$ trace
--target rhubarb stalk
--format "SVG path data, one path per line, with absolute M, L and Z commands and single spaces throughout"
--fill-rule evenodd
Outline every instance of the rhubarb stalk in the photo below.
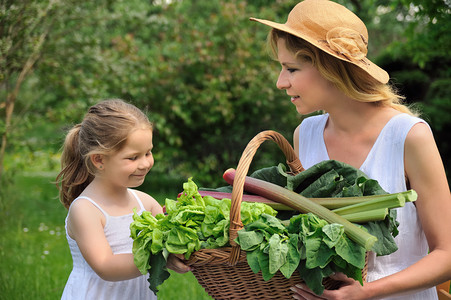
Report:
M 244 184 L 244 190 L 264 197 L 286 205 L 294 209 L 304 213 L 310 212 L 330 223 L 337 223 L 343 225 L 345 232 L 350 239 L 362 246 L 367 250 L 370 251 L 377 240 L 377 238 L 367 232 L 326 208 L 294 192 L 269 182 L 250 177 L 246 177 Z M 224 173 L 223 177 L 227 183 L 233 185 L 235 174 L 235 169 L 229 169 Z

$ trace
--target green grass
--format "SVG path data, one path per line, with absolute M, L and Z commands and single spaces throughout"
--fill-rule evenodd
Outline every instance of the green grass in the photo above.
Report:
M 27 173 L 15 176 L 13 183 L 6 187 L 2 187 L 3 199 L 0 208 L 0 300 L 31 299 L 60 299 L 66 282 L 72 267 L 72 260 L 65 236 L 64 223 L 66 211 L 57 198 L 57 191 L 52 182 L 54 174 Z M 171 271 L 171 277 L 161 285 L 158 298 L 164 300 L 193 299 L 206 300 L 211 299 L 197 281 L 192 273 L 180 274 Z M 167 198 L 165 194 L 151 194 L 158 200 Z

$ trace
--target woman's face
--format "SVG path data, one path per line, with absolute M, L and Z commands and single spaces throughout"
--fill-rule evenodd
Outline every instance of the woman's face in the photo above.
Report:
M 279 39 L 277 43 L 278 55 L 278 60 L 281 65 L 282 69 L 280 73 L 276 84 L 278 89 L 286 90 L 286 93 L 291 97 L 291 101 L 295 106 L 299 114 L 308 114 L 320 110 L 327 110 L 327 103 L 331 100 L 333 85 L 323 77 L 317 69 L 309 61 L 296 58 L 294 54 L 286 48 L 285 39 Z

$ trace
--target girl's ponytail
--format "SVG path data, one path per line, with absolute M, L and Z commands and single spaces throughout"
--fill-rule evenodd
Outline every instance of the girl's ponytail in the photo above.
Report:
M 89 173 L 85 163 L 85 159 L 81 153 L 79 145 L 79 136 L 81 124 L 77 124 L 68 133 L 65 140 L 61 160 L 61 170 L 56 179 L 60 192 L 60 200 L 67 209 L 72 202 L 84 189 L 92 180 L 94 176 Z

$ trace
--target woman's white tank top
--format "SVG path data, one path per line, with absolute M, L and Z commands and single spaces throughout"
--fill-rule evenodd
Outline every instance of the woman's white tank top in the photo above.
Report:
M 360 169 L 370 178 L 377 180 L 383 189 L 389 193 L 407 191 L 404 169 L 404 145 L 407 134 L 414 125 L 420 122 L 426 123 L 425 121 L 407 114 L 398 114 L 391 119 L 382 130 Z M 411 265 L 428 254 L 428 248 L 427 241 L 417 214 L 415 205 L 409 202 L 403 207 L 397 209 L 397 219 L 400 223 L 399 228 L 399 233 L 395 240 L 398 246 L 398 251 L 386 256 L 377 256 L 371 251 L 369 256 L 367 280 L 369 282 L 397 272 Z M 325 114 L 307 118 L 300 124 L 299 145 L 299 156 L 302 166 L 306 169 L 321 161 L 330 160 L 324 140 L 324 130 L 329 114 Z M 436 289 L 431 288 L 426 290 L 404 296 L 385 298 L 392 300 L 428 300 L 438 299 Z

